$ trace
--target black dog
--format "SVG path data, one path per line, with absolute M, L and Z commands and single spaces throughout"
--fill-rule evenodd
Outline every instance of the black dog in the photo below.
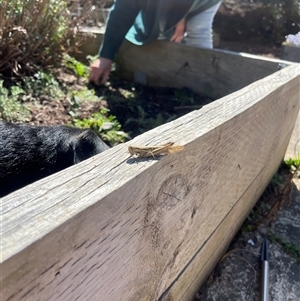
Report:
M 29 184 L 35 181 L 73 165 L 102 152 L 110 148 L 91 130 L 84 130 L 63 126 L 34 126 L 26 124 L 13 124 L 0 121 L 0 197 Z

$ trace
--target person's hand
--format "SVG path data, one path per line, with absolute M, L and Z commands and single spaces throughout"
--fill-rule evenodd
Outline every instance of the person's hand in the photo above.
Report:
M 97 85 L 103 84 L 108 80 L 111 70 L 112 64 L 112 60 L 100 57 L 100 58 L 97 59 L 91 64 L 90 69 L 89 80 Z M 100 83 L 100 79 L 101 77 L 101 81 Z
M 184 37 L 185 31 L 186 23 L 185 19 L 183 19 L 176 25 L 174 33 L 170 40 L 172 42 L 181 43 Z

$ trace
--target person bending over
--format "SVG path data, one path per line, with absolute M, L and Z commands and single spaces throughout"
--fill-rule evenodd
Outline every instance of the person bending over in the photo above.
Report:
M 110 10 L 103 40 L 99 52 L 99 58 L 94 61 L 90 67 L 90 71 L 89 80 L 97 85 L 103 84 L 108 80 L 111 70 L 112 62 L 116 53 L 123 42 L 124 38 L 136 45 L 142 45 L 158 39 L 166 39 L 178 43 L 183 42 L 188 45 L 205 48 L 213 48 L 212 25 L 214 17 L 220 5 L 221 0 L 115 0 L 113 5 Z

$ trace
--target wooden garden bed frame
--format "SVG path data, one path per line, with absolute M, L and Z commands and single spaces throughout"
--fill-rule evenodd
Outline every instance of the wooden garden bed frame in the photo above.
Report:
M 202 281 L 206 279 L 276 171 L 286 151 L 299 109 L 299 89 L 300 71 L 298 63 L 277 71 L 278 61 L 246 56 L 220 51 L 196 49 L 181 45 L 157 42 L 151 46 L 139 47 L 124 44 L 120 52 L 121 70 L 129 78 L 136 76 L 151 84 L 185 86 L 214 95 L 227 95 L 200 109 L 145 133 L 125 144 L 119 145 L 86 161 L 32 184 L 1 199 L 2 252 L 1 265 L 2 301 L 23 300 L 54 300 L 153 301 L 190 300 Z M 162 144 L 169 141 L 185 146 L 182 152 L 154 159 L 150 158 L 136 161 L 128 157 L 127 144 L 151 145 Z M 181 55 L 175 55 L 175 51 L 181 51 Z M 134 56 L 134 61 L 125 59 Z M 237 62 L 233 57 L 241 57 Z M 157 58 L 160 65 L 155 64 Z

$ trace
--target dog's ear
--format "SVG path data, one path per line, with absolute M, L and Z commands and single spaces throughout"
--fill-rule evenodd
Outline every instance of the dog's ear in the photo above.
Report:
M 104 151 L 108 149 L 109 148 L 92 130 L 88 129 L 79 134 L 75 139 L 73 147 L 74 153 L 74 164 L 76 164 L 91 157 Z

